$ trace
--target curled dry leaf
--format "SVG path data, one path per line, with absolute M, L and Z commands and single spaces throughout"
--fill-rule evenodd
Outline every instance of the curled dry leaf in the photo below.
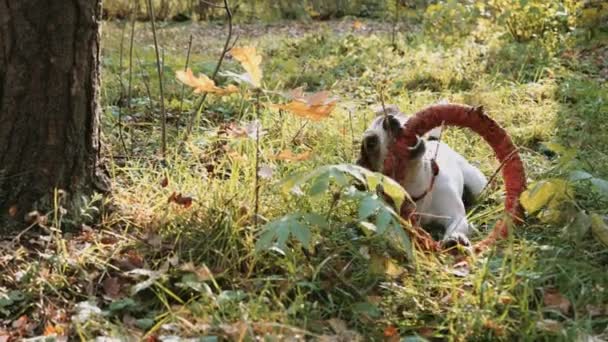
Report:
M 556 289 L 554 288 L 548 288 L 544 290 L 544 294 L 543 301 L 546 308 L 558 310 L 564 315 L 568 315 L 571 307 L 571 302 Z
M 337 100 L 336 98 L 330 98 L 330 93 L 327 91 L 322 91 L 308 95 L 304 95 L 299 88 L 292 91 L 290 94 L 293 99 L 292 101 L 286 104 L 278 105 L 280 104 L 271 104 L 271 107 L 288 111 L 299 116 L 315 121 L 319 121 L 330 116 L 331 113 L 335 107 Z
M 276 161 L 277 160 L 290 161 L 302 161 L 310 159 L 311 155 L 311 151 L 306 151 L 302 153 L 298 154 L 294 154 L 291 150 L 284 150 L 275 156 Z
M 237 92 L 239 88 L 233 85 L 229 85 L 225 88 L 217 87 L 214 81 L 205 75 L 200 73 L 198 77 L 194 76 L 192 71 L 189 67 L 186 71 L 181 70 L 176 72 L 176 78 L 181 82 L 193 88 L 195 93 L 202 93 L 204 92 L 216 94 L 222 96 Z
M 102 284 L 104 292 L 104 294 L 110 298 L 114 299 L 119 297 L 121 288 L 121 285 L 118 278 L 114 277 L 107 277 L 103 280 Z
M 173 192 L 169 198 L 168 203 L 172 202 L 178 204 L 187 209 L 191 207 L 193 202 L 193 198 L 192 197 L 184 196 L 180 193 Z
M 258 54 L 255 47 L 235 47 L 230 50 L 232 57 L 239 61 L 248 74 L 252 84 L 256 87 L 261 87 L 262 73 L 260 66 L 262 61 L 262 57 Z
M 168 178 L 166 176 L 161 180 L 160 184 L 162 188 L 164 188 L 168 186 L 169 182 Z

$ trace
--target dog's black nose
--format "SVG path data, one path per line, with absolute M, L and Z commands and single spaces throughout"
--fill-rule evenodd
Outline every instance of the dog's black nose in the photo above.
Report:
M 363 145 L 364 145 L 366 151 L 372 151 L 376 150 L 379 144 L 379 139 L 377 135 L 373 134 L 373 135 L 366 136 L 363 141 Z

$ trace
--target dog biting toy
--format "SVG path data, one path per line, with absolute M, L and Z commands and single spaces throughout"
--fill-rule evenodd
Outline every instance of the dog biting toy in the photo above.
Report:
M 453 104 L 439 104 L 430 106 L 411 117 L 403 129 L 403 134 L 398 137 L 390 147 L 384 163 L 383 173 L 400 182 L 406 175 L 411 147 L 416 145 L 418 137 L 423 135 L 432 129 L 443 125 L 468 128 L 483 137 L 486 142 L 491 146 L 502 167 L 502 174 L 506 189 L 505 208 L 508 218 L 498 221 L 490 234 L 474 246 L 475 252 L 481 252 L 499 240 L 508 236 L 510 222 L 517 224 L 522 223 L 523 215 L 523 209 L 519 202 L 519 197 L 526 187 L 526 179 L 523 164 L 517 150 L 505 130 L 495 121 L 485 114 L 482 107 L 475 107 Z M 421 245 L 431 249 L 437 249 L 438 244 L 427 234 L 417 234 L 416 238 Z M 403 218 L 411 221 L 414 226 L 418 226 L 415 217 L 413 208 L 406 204 L 399 210 Z

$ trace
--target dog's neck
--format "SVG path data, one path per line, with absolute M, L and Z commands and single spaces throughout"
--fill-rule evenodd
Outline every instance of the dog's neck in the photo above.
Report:
M 434 177 L 432 165 L 430 160 L 424 158 L 411 162 L 408 166 L 408 171 L 402 184 L 402 185 L 411 197 L 416 197 L 428 191 L 433 177 Z M 424 198 L 419 199 L 423 200 Z

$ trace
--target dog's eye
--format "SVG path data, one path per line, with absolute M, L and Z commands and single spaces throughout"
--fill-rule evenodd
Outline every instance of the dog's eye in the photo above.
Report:
M 366 150 L 372 150 L 376 149 L 379 144 L 379 139 L 377 135 L 371 135 L 364 138 L 364 145 Z

